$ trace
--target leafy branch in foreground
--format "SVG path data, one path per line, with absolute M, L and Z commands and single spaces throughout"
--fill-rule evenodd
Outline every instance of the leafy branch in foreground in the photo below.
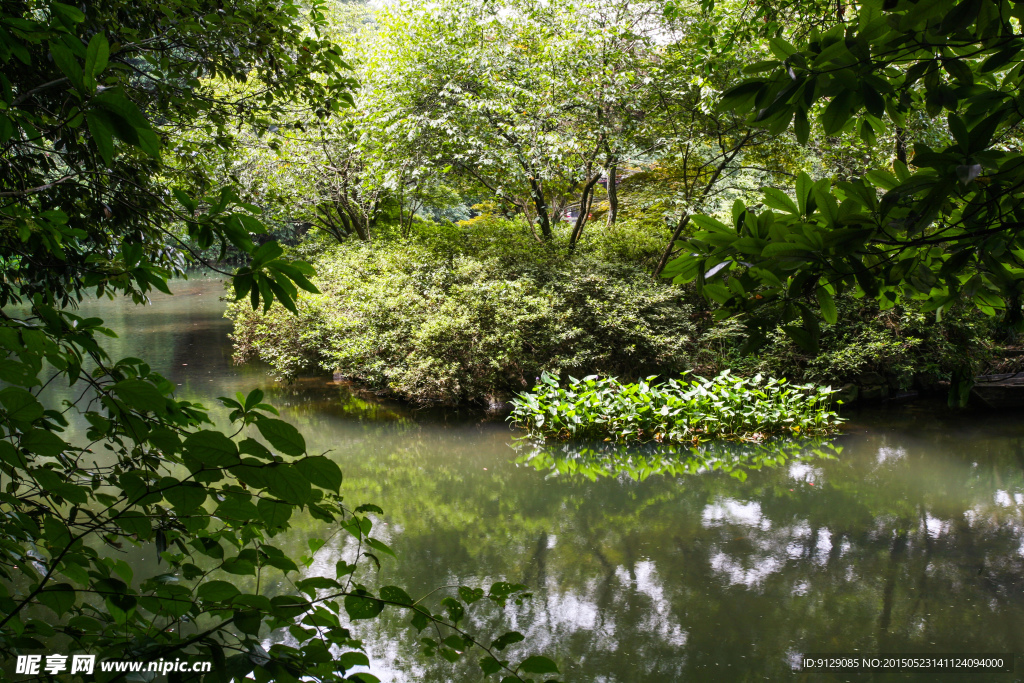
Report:
M 373 504 L 348 509 L 339 493 L 342 471 L 326 456 L 309 452 L 301 434 L 264 401 L 261 391 L 222 400 L 237 431 L 233 437 L 203 426 L 211 421 L 202 406 L 171 398 L 172 385 L 136 358 L 113 362 L 89 341 L 97 323 L 37 305 L 37 317 L 2 320 L 0 343 L 9 354 L 3 366 L 15 384 L 0 391 L 3 439 L 0 443 L 0 468 L 8 481 L 0 497 L 6 512 L 0 519 L 0 652 L 11 654 L 42 648 L 60 635 L 69 638 L 69 652 L 103 653 L 104 657 L 148 661 L 175 656 L 205 656 L 217 666 L 204 680 L 230 680 L 254 674 L 257 680 L 376 680 L 351 668 L 369 663 L 350 629 L 355 621 L 376 618 L 388 605 L 409 611 L 416 629 L 432 626 L 438 640 L 424 639 L 426 653 L 455 661 L 474 646 L 483 650 L 482 670 L 516 680 L 529 673 L 558 673 L 553 661 L 533 656 L 514 665 L 498 658 L 498 651 L 523 637 L 510 633 L 485 644 L 459 626 L 469 606 L 485 596 L 482 589 L 465 587 L 440 601 L 444 613 L 435 613 L 394 585 L 372 592 L 364 585 L 361 570 L 392 550 L 371 535 Z M 338 560 L 335 577 L 300 577 L 302 569 L 272 540 L 289 529 L 289 520 L 300 510 L 355 542 L 354 558 Z M 84 385 L 82 398 L 59 411 L 46 409 L 38 398 L 42 385 L 34 371 L 45 362 Z M 137 576 L 128 562 L 111 557 L 109 550 L 152 542 L 169 571 L 155 576 Z M 526 597 L 525 586 L 499 582 L 491 586 L 485 597 L 498 605 Z M 75 446 L 62 436 L 70 419 L 87 423 L 87 446 Z M 261 637 L 274 630 L 287 630 L 293 640 L 264 650 Z M 282 579 L 294 588 L 267 598 L 260 589 Z M 83 350 L 96 369 L 82 373 L 82 358 L 68 349 Z M 47 608 L 57 616 L 56 628 L 39 608 Z M 63 345 L 44 343 L 63 330 Z M 259 434 L 235 441 L 248 426 Z
M 808 142 L 812 122 L 818 121 L 825 136 L 857 135 L 871 147 L 884 135 L 896 140 L 892 168 L 877 168 L 844 182 L 799 175 L 792 193 L 766 187 L 762 211 L 737 202 L 727 223 L 705 215 L 692 218 L 701 230 L 679 245 L 682 253 L 663 273 L 679 282 L 695 281 L 705 296 L 721 305 L 724 314 L 744 314 L 753 348 L 764 342 L 767 331 L 780 324 L 792 340 L 808 352 L 818 351 L 819 316 L 830 323 L 835 319 L 834 297 L 847 291 L 877 299 L 884 309 L 914 298 L 939 317 L 957 301 L 967 301 L 988 315 L 1002 314 L 1009 329 L 1021 329 L 1024 280 L 1024 156 L 1020 151 L 1021 91 L 1024 68 L 1023 3 L 1004 0 L 868 0 L 827 31 L 814 30 L 794 45 L 779 31 L 769 42 L 774 58 L 747 66 L 750 77 L 723 93 L 719 109 L 745 114 L 749 123 L 779 133 L 791 129 L 802 145 Z M 908 159 L 907 122 L 931 119 L 936 133 L 914 142 Z
M 652 441 L 675 443 L 698 443 L 708 437 L 755 441 L 777 434 L 809 435 L 830 433 L 836 430 L 841 421 L 830 407 L 833 388 L 810 385 L 791 385 L 784 379 L 763 379 L 761 375 L 746 379 L 735 377 L 725 371 L 713 378 L 673 379 L 654 384 L 655 375 L 637 383 L 624 384 L 613 378 L 587 377 L 581 380 L 571 378 L 566 388 L 561 388 L 558 377 L 544 372 L 539 383 L 531 392 L 522 393 L 515 399 L 509 420 L 539 435 L 560 438 L 599 437 L 621 441 Z

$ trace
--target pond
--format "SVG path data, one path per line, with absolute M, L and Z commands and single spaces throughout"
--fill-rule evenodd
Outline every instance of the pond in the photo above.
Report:
M 259 367 L 234 367 L 220 282 L 202 279 L 176 283 L 176 294 L 140 308 L 125 302 L 92 302 L 85 307 L 122 335 L 108 344 L 112 356 L 140 355 L 179 386 L 179 396 L 214 406 L 215 397 L 258 386 L 306 436 L 311 451 L 329 451 L 344 470 L 346 501 L 376 503 L 386 510 L 377 527 L 400 559 L 384 559 L 379 582 L 404 586 L 416 597 L 442 585 L 485 585 L 501 580 L 528 584 L 535 595 L 522 606 L 479 616 L 473 626 L 498 634 L 513 628 L 525 633 L 528 650 L 555 658 L 566 681 L 933 680 L 935 673 L 825 676 L 791 671 L 801 653 L 1008 653 L 1024 651 L 1024 424 L 1017 416 L 952 415 L 932 404 L 893 405 L 852 415 L 844 434 L 825 447 L 819 444 L 739 477 L 717 471 L 689 474 L 679 468 L 645 467 L 659 458 L 641 450 L 616 449 L 611 457 L 643 466 L 600 477 L 586 467 L 565 466 L 595 457 L 580 448 L 514 449 L 516 433 L 499 419 L 415 411 L 374 399 L 320 377 L 279 385 Z M 419 656 L 416 632 L 396 615 L 357 633 L 365 639 L 375 674 L 388 681 L 468 681 L 481 679 L 475 660 L 455 665 Z M 299 560 L 314 537 L 327 539 L 307 572 L 333 576 L 335 561 L 353 551 L 319 521 L 299 519 L 286 545 Z M 1020 672 L 954 676 L 955 680 L 1020 681 Z M 149 552 L 138 561 L 155 565 Z

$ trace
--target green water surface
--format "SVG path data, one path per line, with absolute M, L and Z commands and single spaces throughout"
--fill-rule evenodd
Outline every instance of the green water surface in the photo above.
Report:
M 892 405 L 855 415 L 823 460 L 803 445 L 741 478 L 721 472 L 688 473 L 641 449 L 608 451 L 624 467 L 597 472 L 603 457 L 581 446 L 513 447 L 517 434 L 502 421 L 471 413 L 459 415 L 419 412 L 368 397 L 323 377 L 278 384 L 259 366 L 233 366 L 220 282 L 202 279 L 176 283 L 175 294 L 142 308 L 122 301 L 88 303 L 85 312 L 104 318 L 122 337 L 107 344 L 112 356 L 141 356 L 179 386 L 179 397 L 214 405 L 215 397 L 258 386 L 304 432 L 311 451 L 329 451 L 344 470 L 346 501 L 377 503 L 386 511 L 375 530 L 399 555 L 384 560 L 379 583 L 403 585 L 416 597 L 442 585 L 485 585 L 501 580 L 529 584 L 535 596 L 523 606 L 480 614 L 471 626 L 497 635 L 514 627 L 528 637 L 517 652 L 542 652 L 557 661 L 567 682 L 910 680 L 1012 681 L 1024 674 L 819 674 L 792 670 L 801 653 L 858 652 L 1012 653 L 1024 651 L 1024 424 L 1017 415 L 951 415 L 931 404 Z M 387 681 L 480 681 L 476 658 L 456 665 L 419 656 L 416 633 L 397 614 L 355 632 L 366 641 L 376 675 Z M 333 576 L 335 563 L 355 550 L 320 521 L 293 518 L 295 530 L 282 545 L 301 558 L 311 538 L 328 538 L 307 573 Z M 135 557 L 139 572 L 156 571 L 155 552 L 143 547 Z

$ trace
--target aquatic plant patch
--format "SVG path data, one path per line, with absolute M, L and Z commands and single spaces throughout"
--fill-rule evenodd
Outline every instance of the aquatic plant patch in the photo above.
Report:
M 820 435 L 835 432 L 842 421 L 832 408 L 834 389 L 810 384 L 792 384 L 785 379 L 763 378 L 760 374 L 750 378 L 735 377 L 727 370 L 712 378 L 686 377 L 655 383 L 656 376 L 637 383 L 624 384 L 613 378 L 586 377 L 582 379 L 570 378 L 566 387 L 562 388 L 559 376 L 544 373 L 532 391 L 519 394 L 514 400 L 510 421 L 527 429 L 534 435 L 555 438 L 603 438 L 616 441 L 698 442 L 708 438 L 722 438 L 757 442 L 774 435 Z

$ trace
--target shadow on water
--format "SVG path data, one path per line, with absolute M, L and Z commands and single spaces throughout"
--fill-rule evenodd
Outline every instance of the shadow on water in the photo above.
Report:
M 377 581 L 406 586 L 416 598 L 441 585 L 486 585 L 499 579 L 529 584 L 535 595 L 525 606 L 475 615 L 474 628 L 499 633 L 511 627 L 526 634 L 528 649 L 555 657 L 569 682 L 935 680 L 932 672 L 827 676 L 792 672 L 793 660 L 804 652 L 1024 652 L 1024 422 L 1014 415 L 955 415 L 926 403 L 850 411 L 846 433 L 831 440 L 774 442 L 753 447 L 708 443 L 697 449 L 527 442 L 505 424 L 466 414 L 437 417 L 317 377 L 279 385 L 260 366 L 233 367 L 219 282 L 203 281 L 143 308 L 102 301 L 92 311 L 120 333 L 112 355 L 142 355 L 178 385 L 181 397 L 215 406 L 215 398 L 259 386 L 305 434 L 311 451 L 329 452 L 345 472 L 344 492 L 349 503 L 376 502 L 386 510 L 374 528 L 401 559 L 384 562 Z M 418 636 L 405 621 L 386 612 L 384 621 L 359 630 L 383 681 L 468 681 L 481 679 L 474 660 L 457 664 L 418 657 Z M 355 551 L 312 517 L 298 517 L 283 546 L 297 559 L 307 555 L 311 538 L 329 539 L 307 568 L 307 574 L 333 576 L 336 561 Z M 969 680 L 1007 681 L 1024 679 L 1021 674 L 989 674 Z M 150 562 L 150 548 L 134 556 L 141 567 Z M 512 660 L 526 649 L 505 651 Z

